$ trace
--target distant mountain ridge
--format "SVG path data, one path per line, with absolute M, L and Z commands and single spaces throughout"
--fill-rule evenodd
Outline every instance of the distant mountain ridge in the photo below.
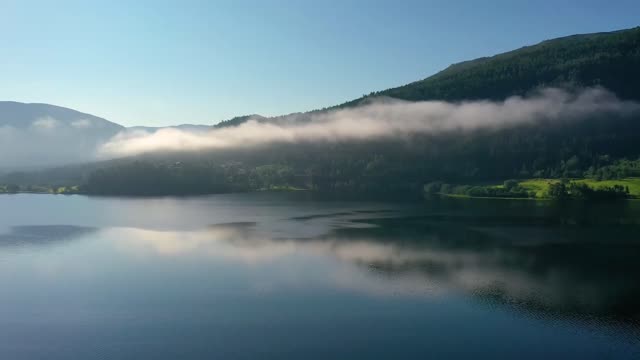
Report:
M 16 128 L 27 128 L 33 126 L 35 121 L 46 119 L 52 120 L 49 125 L 61 125 L 89 129 L 87 128 L 117 131 L 124 129 L 123 126 L 99 117 L 68 108 L 42 103 L 26 103 L 11 101 L 0 101 L 0 126 L 10 126 Z
M 0 171 L 10 169 L 27 169 L 32 167 L 55 166 L 94 160 L 97 146 L 125 129 L 123 126 L 93 115 L 66 108 L 53 105 L 37 103 L 24 103 L 9 101 L 0 101 Z
M 208 131 L 212 129 L 239 125 L 250 120 L 287 124 L 297 124 L 313 121 L 314 115 L 326 111 L 356 106 L 383 99 L 398 99 L 410 101 L 440 100 L 452 102 L 481 99 L 501 100 L 516 95 L 525 95 L 543 87 L 554 87 L 577 88 L 595 86 L 605 87 L 623 99 L 640 101 L 640 27 L 630 29 L 603 33 L 575 35 L 554 39 L 493 56 L 480 58 L 455 64 L 427 78 L 398 87 L 371 93 L 366 96 L 328 108 L 267 118 L 256 114 L 240 116 L 211 125 L 196 125 L 186 124 L 167 127 L 189 131 Z M 58 106 L 34 103 L 30 104 L 5 101 L 0 103 L 0 170 L 26 163 L 41 166 L 55 166 L 91 160 L 97 145 L 124 130 L 154 132 L 164 127 L 147 127 L 141 126 L 128 128 L 99 117 Z

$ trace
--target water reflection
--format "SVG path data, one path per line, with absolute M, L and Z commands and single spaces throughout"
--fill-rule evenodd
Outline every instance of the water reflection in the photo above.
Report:
M 638 292 L 639 202 L 612 209 L 588 207 L 574 210 L 539 202 L 438 202 L 415 205 L 381 204 L 344 204 L 263 200 L 251 201 L 250 197 L 212 197 L 192 199 L 136 200 L 88 199 L 77 197 L 42 197 L 53 202 L 36 217 L 39 207 L 22 205 L 26 210 L 16 215 L 13 202 L 3 207 L 11 216 L 0 219 L 8 230 L 0 230 L 0 284 L 5 290 L 0 295 L 0 359 L 57 358 L 200 358 L 226 354 L 231 358 L 512 358 L 639 358 Z M 25 196 L 24 201 L 46 201 Z M 53 208 L 70 209 L 53 214 Z
M 98 230 L 97 228 L 80 226 L 64 225 L 29 225 L 27 226 L 14 226 L 10 228 L 8 232 L 0 234 L 0 246 L 38 246 L 54 244 L 58 242 L 76 239 L 89 234 Z
M 275 238 L 272 234 L 263 232 L 256 223 L 232 223 L 213 226 L 201 231 L 174 232 L 133 229 L 111 229 L 121 249 L 136 253 L 150 252 L 158 256 L 202 256 L 250 264 L 272 263 L 293 256 L 308 256 L 333 259 L 366 270 L 361 272 L 333 270 L 326 273 L 334 285 L 374 294 L 400 296 L 436 295 L 448 292 L 461 292 L 477 298 L 529 311 L 552 315 L 623 322 L 637 326 L 640 319 L 640 288 L 636 280 L 640 272 L 640 264 L 635 257 L 638 247 L 638 228 L 634 226 L 596 226 L 590 227 L 531 224 L 486 221 L 481 223 L 465 218 L 417 217 L 413 216 L 351 220 L 357 223 L 366 223 L 371 226 L 338 227 L 321 236 L 306 238 Z M 348 216 L 333 213 L 333 217 Z
M 255 264 L 273 260 L 290 254 L 296 249 L 293 242 L 278 242 L 258 235 L 255 230 L 255 223 L 248 222 L 246 223 L 229 223 L 213 225 L 204 230 L 198 231 L 183 231 L 179 232 L 124 228 L 109 229 L 108 237 L 116 239 L 117 246 L 123 250 L 139 254 L 152 253 L 156 255 L 180 257 L 193 256 L 218 258 L 237 261 L 248 264 Z
M 441 284 L 447 288 L 461 290 L 478 297 L 516 306 L 529 311 L 542 311 L 555 315 L 589 317 L 622 321 L 637 325 L 640 318 L 640 288 L 636 280 L 640 272 L 640 264 L 633 255 L 638 249 L 638 228 L 634 226 L 601 226 L 593 227 L 539 226 L 535 227 L 505 224 L 479 226 L 475 224 L 434 222 L 430 219 L 391 219 L 377 221 L 382 227 L 367 230 L 346 229 L 335 232 L 341 242 L 365 244 L 378 251 L 359 252 L 352 260 L 389 274 L 420 273 L 424 280 Z

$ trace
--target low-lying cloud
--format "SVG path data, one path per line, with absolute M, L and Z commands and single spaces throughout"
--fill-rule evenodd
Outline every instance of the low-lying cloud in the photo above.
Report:
M 48 167 L 88 161 L 93 161 L 97 159 L 97 151 L 115 132 L 104 134 L 88 131 L 92 125 L 85 120 L 80 120 L 71 124 L 67 124 L 52 117 L 47 116 L 36 119 L 21 127 L 0 125 L 0 173 L 7 170 L 26 169 L 33 167 Z
M 550 87 L 528 97 L 511 97 L 503 101 L 468 101 L 455 103 L 440 101 L 409 102 L 397 100 L 379 99 L 358 107 L 319 113 L 309 115 L 308 121 L 296 122 L 294 116 L 281 118 L 274 122 L 260 122 L 251 120 L 238 126 L 198 132 L 169 128 L 150 133 L 145 131 L 121 132 L 99 148 L 100 156 L 110 158 L 160 151 L 192 151 L 239 148 L 276 143 L 293 143 L 360 140 L 387 138 L 399 138 L 416 134 L 437 134 L 455 130 L 471 130 L 514 126 L 543 120 L 567 121 L 605 115 L 625 116 L 640 111 L 640 104 L 621 100 L 607 90 L 598 87 L 571 92 Z
M 581 120 L 593 116 L 606 119 L 640 113 L 640 104 L 621 100 L 604 88 L 589 88 L 573 92 L 550 88 L 528 97 L 512 97 L 503 101 L 469 101 L 456 103 L 439 101 L 409 102 L 385 98 L 373 99 L 360 106 L 346 109 L 286 116 L 265 121 L 258 119 L 249 121 L 238 126 L 214 129 L 203 127 L 181 128 L 166 128 L 155 131 L 127 129 L 118 133 L 118 127 L 101 127 L 93 120 L 83 116 L 60 118 L 49 116 L 36 117 L 27 122 L 6 122 L 0 125 L 0 172 L 29 167 L 49 167 L 67 164 L 159 152 L 221 150 L 247 148 L 264 145 L 284 143 L 293 144 L 315 142 L 354 141 L 385 138 L 398 139 L 420 134 L 435 135 L 455 130 L 496 129 L 547 120 L 551 123 Z

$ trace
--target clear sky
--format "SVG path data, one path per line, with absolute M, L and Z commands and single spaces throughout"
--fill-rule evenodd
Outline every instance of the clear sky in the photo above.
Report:
M 275 115 L 324 107 L 343 102 L 370 92 L 400 85 L 429 76 L 452 63 L 502 52 L 550 38 L 571 34 L 615 30 L 640 25 L 640 0 L 470 1 L 357 1 L 353 0 L 291 1 L 161 1 L 56 1 L 0 0 L 0 100 L 50 103 L 94 114 L 125 125 L 163 125 L 185 123 L 211 124 L 237 115 L 250 114 Z

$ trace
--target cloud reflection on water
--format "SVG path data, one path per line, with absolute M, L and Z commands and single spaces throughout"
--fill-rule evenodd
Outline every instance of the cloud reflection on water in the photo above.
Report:
M 135 253 L 166 257 L 204 257 L 255 266 L 264 267 L 302 257 L 326 260 L 326 280 L 336 287 L 383 296 L 432 296 L 443 293 L 456 292 L 516 306 L 530 311 L 579 316 L 587 315 L 608 318 L 622 317 L 637 324 L 639 314 L 633 305 L 640 297 L 638 288 L 628 276 L 640 274 L 640 270 L 634 262 L 623 261 L 606 269 L 595 269 L 600 255 L 624 260 L 624 252 L 635 247 L 624 240 L 612 241 L 606 249 L 601 249 L 588 239 L 579 244 L 574 238 L 585 236 L 579 228 L 561 229 L 549 227 L 530 233 L 526 227 L 513 227 L 499 232 L 503 239 L 488 230 L 462 224 L 454 226 L 403 223 L 401 219 L 396 223 L 374 228 L 339 229 L 323 236 L 305 239 L 275 239 L 256 230 L 255 224 L 230 224 L 215 226 L 201 231 L 181 232 L 168 232 L 132 229 L 113 229 L 119 248 Z M 518 243 L 518 239 L 527 239 L 524 244 Z

